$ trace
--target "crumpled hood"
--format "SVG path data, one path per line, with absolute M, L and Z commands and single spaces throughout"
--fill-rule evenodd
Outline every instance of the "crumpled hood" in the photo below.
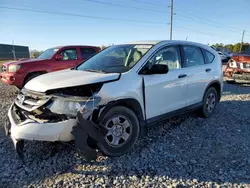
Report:
M 45 74 L 37 77 L 28 82 L 25 86 L 26 89 L 33 91 L 41 92 L 45 92 L 52 89 L 66 88 L 69 87 L 84 85 L 102 82 L 112 81 L 118 79 L 120 75 L 119 73 L 108 73 L 108 74 L 92 72 L 76 70 L 71 70 L 67 69 L 67 70 L 58 71 L 50 73 Z

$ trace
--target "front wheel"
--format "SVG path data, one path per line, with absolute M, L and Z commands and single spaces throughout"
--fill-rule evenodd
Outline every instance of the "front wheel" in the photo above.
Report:
M 26 78 L 24 83 L 23 86 L 27 84 L 29 81 L 38 76 L 42 75 L 42 73 L 36 73 L 32 74 Z
M 108 156 L 119 156 L 124 154 L 128 152 L 134 145 L 138 139 L 139 138 L 140 130 L 140 125 L 137 117 L 133 111 L 125 107 L 121 106 L 116 106 L 118 107 L 114 107 L 108 111 L 100 121 L 101 124 L 105 126 L 108 130 L 108 132 L 104 139 L 103 143 L 98 143 L 98 146 L 103 153 Z
M 200 108 L 200 112 L 201 116 L 206 117 L 206 118 L 211 116 L 213 113 L 216 107 L 219 100 L 218 99 L 218 95 L 217 91 L 214 87 L 210 87 L 206 92 L 203 99 L 203 104 L 201 110 Z

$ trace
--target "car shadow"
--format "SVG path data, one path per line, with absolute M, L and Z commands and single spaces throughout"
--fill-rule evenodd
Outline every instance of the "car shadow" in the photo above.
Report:
M 142 177 L 150 179 L 157 178 L 165 178 L 173 180 L 187 182 L 189 181 L 211 183 L 235 183 L 233 184 L 245 183 L 250 184 L 250 136 L 250 130 L 249 111 L 250 101 L 229 101 L 223 100 L 219 105 L 212 117 L 205 119 L 200 117 L 193 113 L 183 116 L 178 116 L 162 122 L 148 129 L 148 135 L 140 140 L 136 145 L 133 151 L 120 157 L 105 157 L 101 156 L 97 161 L 89 162 L 85 161 L 78 153 L 75 149 L 63 144 L 57 144 L 38 142 L 28 142 L 25 147 L 26 153 L 25 152 L 26 165 L 22 165 L 18 161 L 15 156 L 14 150 L 8 153 L 9 159 L 2 160 L 8 165 L 15 165 L 12 170 L 16 179 L 26 179 L 18 186 L 26 186 L 32 183 L 44 182 L 51 187 L 56 178 L 70 176 L 74 181 L 89 184 L 84 177 L 102 177 L 107 179 L 110 185 L 118 178 L 125 178 L 128 182 L 139 181 Z M 13 186 L 16 182 L 13 181 L 11 185 L 2 180 L 2 185 L 9 186 Z M 5 139 L 5 144 L 12 145 L 11 141 Z M 149 187 L 154 185 L 149 182 Z
M 250 94 L 250 83 L 239 83 L 229 84 L 225 82 L 224 81 L 223 94 L 224 95 L 230 95 L 239 94 L 237 95 L 242 94 Z M 242 89 L 243 88 L 245 89 Z

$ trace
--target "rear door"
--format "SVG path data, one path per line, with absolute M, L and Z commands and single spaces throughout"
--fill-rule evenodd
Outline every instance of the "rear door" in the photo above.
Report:
M 78 57 L 77 49 L 75 48 L 68 48 L 60 50 L 57 54 L 58 54 L 62 55 L 62 59 L 60 60 L 56 60 L 56 58 L 53 64 L 54 71 L 65 69 L 71 68 L 76 66 L 81 60 Z
M 202 102 L 203 97 L 207 84 L 208 83 L 212 81 L 213 77 L 213 67 L 211 63 L 208 61 L 212 62 L 214 58 L 214 55 L 207 51 L 204 51 L 200 48 L 196 46 L 187 45 L 183 45 L 182 47 L 183 57 L 183 65 L 188 73 L 187 80 L 188 85 L 187 90 L 187 106 L 193 105 Z M 204 53 L 206 52 L 210 54 L 208 54 Z M 208 59 L 207 55 L 208 57 L 209 55 L 209 61 Z
M 169 72 L 165 74 L 159 74 L 143 75 L 144 79 L 145 89 L 145 93 L 146 115 L 147 119 L 154 118 L 160 118 L 160 116 L 172 111 L 180 109 L 186 107 L 187 80 L 186 75 L 186 70 L 181 67 L 181 57 L 179 47 L 177 44 L 172 46 L 167 46 L 163 47 L 149 60 L 145 66 L 149 67 L 153 64 L 167 64 L 169 68 Z

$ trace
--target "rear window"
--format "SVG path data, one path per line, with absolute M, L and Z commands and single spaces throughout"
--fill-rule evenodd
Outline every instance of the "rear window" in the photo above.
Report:
M 215 55 L 214 55 L 210 52 L 206 50 L 203 49 L 203 52 L 205 56 L 206 62 L 206 64 L 212 63 L 215 57 Z
M 80 51 L 82 59 L 87 59 L 94 55 L 96 52 L 93 48 L 81 48 Z

